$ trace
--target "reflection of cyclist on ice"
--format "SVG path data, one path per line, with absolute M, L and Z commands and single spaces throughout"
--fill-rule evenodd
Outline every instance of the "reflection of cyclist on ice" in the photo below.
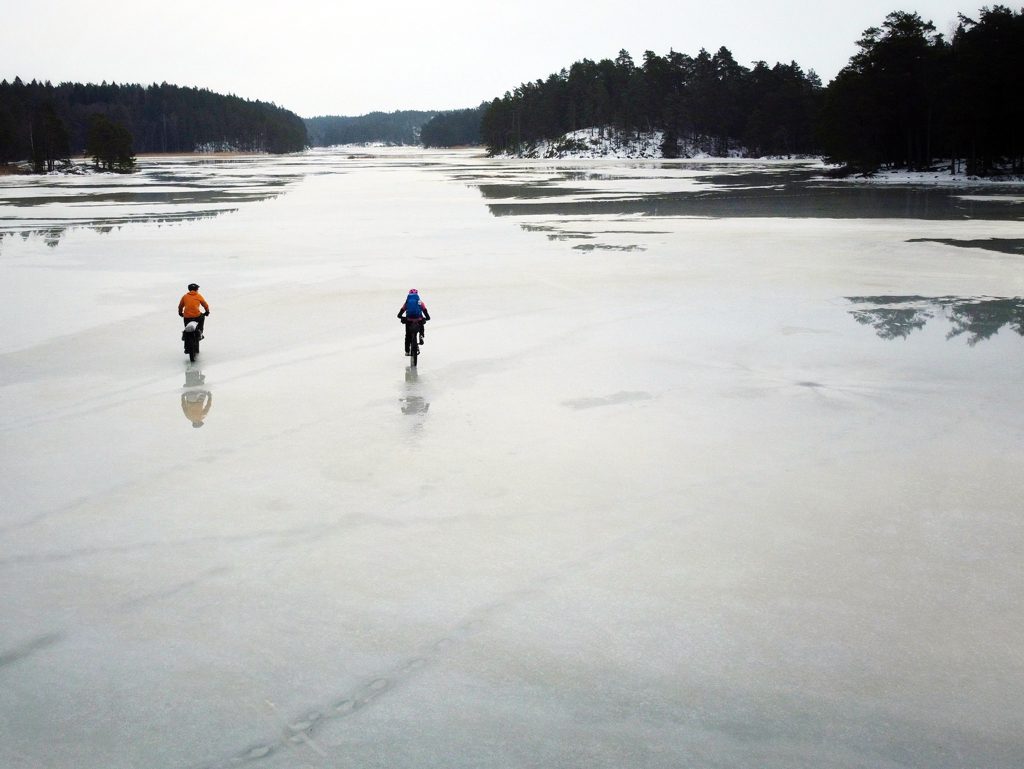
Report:
M 419 394 L 420 390 L 417 370 L 411 367 L 406 369 L 405 379 L 406 385 L 406 395 L 400 399 L 402 413 L 409 416 L 424 415 L 428 412 L 430 404 L 423 396 Z M 417 428 L 421 427 L 421 424 L 417 424 Z
M 404 346 L 406 355 L 410 355 L 410 344 L 412 340 L 412 334 L 418 332 L 420 345 L 424 344 L 424 330 L 425 322 L 430 320 L 430 316 L 425 305 L 420 299 L 417 289 L 410 289 L 405 302 L 398 313 L 397 317 L 402 320 L 405 325 L 405 337 Z
M 191 421 L 194 428 L 202 427 L 204 423 L 203 421 L 209 412 L 212 405 L 212 393 L 206 390 L 193 390 L 181 394 L 181 407 L 186 417 Z

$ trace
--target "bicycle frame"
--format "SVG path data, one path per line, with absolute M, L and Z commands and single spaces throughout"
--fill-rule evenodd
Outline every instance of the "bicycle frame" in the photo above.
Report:
M 411 366 L 416 367 L 419 353 L 419 343 L 418 339 L 419 335 L 422 330 L 424 321 L 421 319 L 403 319 L 405 326 L 405 350 L 409 354 Z

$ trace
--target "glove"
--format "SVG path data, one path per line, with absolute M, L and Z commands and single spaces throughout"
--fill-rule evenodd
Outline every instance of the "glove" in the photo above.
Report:
M 205 314 L 206 314 L 207 318 L 210 314 L 210 312 L 208 309 Z
M 181 310 L 179 310 L 178 315 L 179 313 L 179 317 L 183 317 L 183 311 Z

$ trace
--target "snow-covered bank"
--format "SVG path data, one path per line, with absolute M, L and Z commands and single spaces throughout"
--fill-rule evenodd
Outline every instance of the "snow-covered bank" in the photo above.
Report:
M 665 159 L 663 147 L 665 139 L 664 131 L 626 133 L 610 128 L 593 127 L 570 132 L 555 140 L 543 140 L 525 145 L 520 153 L 507 153 L 496 156 L 505 159 L 558 159 L 567 160 L 606 159 Z M 869 175 L 853 174 L 843 177 L 828 177 L 832 180 L 863 184 L 924 185 L 938 185 L 955 187 L 991 185 L 998 186 L 1024 186 L 1024 178 L 1007 174 L 984 177 L 961 172 L 949 173 L 950 162 L 936 163 L 936 169 L 928 171 L 909 171 L 901 169 L 881 169 Z M 677 158 L 684 160 L 708 160 L 741 159 L 751 161 L 796 160 L 816 160 L 826 169 L 839 167 L 826 165 L 821 157 L 793 155 L 782 157 L 751 157 L 745 148 L 731 143 L 725 151 L 713 142 L 697 142 L 680 139 L 677 143 Z
M 578 159 L 604 158 L 609 159 L 654 159 L 663 158 L 664 132 L 660 131 L 624 133 L 611 128 L 591 127 L 570 132 L 555 140 L 542 140 L 528 145 L 518 154 L 507 154 L 499 157 Z M 703 159 L 715 157 L 744 157 L 743 149 L 732 147 L 723 154 L 714 155 L 711 145 L 680 140 L 678 144 L 678 157 L 689 159 Z
M 936 169 L 925 171 L 910 171 L 903 169 L 880 169 L 869 175 L 853 174 L 838 179 L 830 177 L 830 180 L 861 184 L 876 184 L 963 187 L 988 186 L 1003 188 L 1024 188 L 1024 177 L 1015 176 L 1008 174 L 985 177 L 962 172 L 952 173 L 948 170 L 950 162 L 938 164 Z

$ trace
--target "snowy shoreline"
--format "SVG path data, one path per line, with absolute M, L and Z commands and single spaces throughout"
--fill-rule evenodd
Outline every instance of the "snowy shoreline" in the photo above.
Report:
M 991 177 L 984 177 L 962 173 L 952 174 L 942 171 L 910 171 L 903 169 L 886 170 L 882 169 L 869 176 L 853 175 L 843 178 L 830 179 L 830 181 L 863 184 L 876 184 L 897 185 L 904 184 L 958 187 L 991 186 L 1003 188 L 1016 186 L 1024 189 L 1024 178 L 1011 176 Z
M 815 180 L 858 185 L 904 185 L 967 188 L 984 186 L 1003 189 L 1019 187 L 1024 190 L 1024 177 L 1008 175 L 985 177 L 963 173 L 951 174 L 943 170 L 911 171 L 904 169 L 881 169 L 870 174 L 829 175 L 841 165 L 827 163 L 822 156 L 794 155 L 750 157 L 743 148 L 731 147 L 726 155 L 714 154 L 699 144 L 679 142 L 680 157 L 667 159 L 660 154 L 664 136 L 662 131 L 646 132 L 628 140 L 607 130 L 588 128 L 569 133 L 557 140 L 536 142 L 519 154 L 505 153 L 485 157 L 500 161 L 558 160 L 573 161 L 625 161 L 648 160 L 660 163 L 684 165 L 692 162 L 785 164 L 798 162 L 821 168 L 823 174 Z M 270 157 L 267 153 L 236 151 L 141 153 L 136 156 L 138 161 L 180 158 L 206 158 L 222 160 Z M 110 173 L 97 170 L 89 157 L 75 157 L 70 163 L 41 176 L 92 175 Z M 0 176 L 34 176 L 29 164 L 21 162 L 0 166 Z M 347 149 L 364 152 L 368 149 L 384 149 L 388 146 L 381 143 L 348 144 L 331 147 L 338 152 Z M 391 147 L 430 153 L 429 149 L 409 145 Z M 936 168 L 947 168 L 952 161 L 945 159 L 936 162 Z M 317 153 L 317 148 L 309 148 L 304 154 Z
M 555 140 L 545 140 L 530 144 L 522 153 L 503 153 L 493 157 L 505 160 L 555 159 L 560 160 L 653 160 L 666 163 L 743 161 L 748 162 L 807 162 L 819 164 L 823 170 L 839 169 L 841 164 L 828 164 L 822 156 L 793 155 L 752 157 L 747 155 L 745 148 L 731 144 L 724 155 L 712 151 L 709 142 L 678 142 L 679 158 L 667 158 L 662 155 L 663 131 L 641 132 L 626 139 L 621 132 L 593 127 L 570 132 Z M 854 174 L 844 177 L 827 177 L 829 181 L 862 184 L 903 184 L 963 187 L 989 185 L 1002 187 L 1013 186 L 1024 186 L 1024 177 L 1014 176 L 983 177 L 964 173 L 951 174 L 941 170 L 913 171 L 902 169 L 881 169 L 869 175 Z M 935 162 L 937 167 L 948 167 L 951 161 L 947 159 Z

